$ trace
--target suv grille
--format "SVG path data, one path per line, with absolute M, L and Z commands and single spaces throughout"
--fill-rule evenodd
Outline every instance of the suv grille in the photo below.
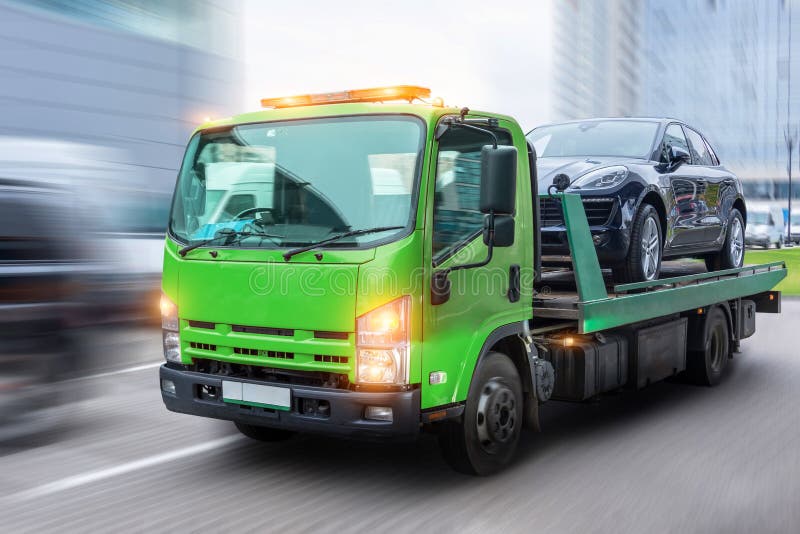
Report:
M 607 224 L 613 213 L 615 204 L 615 199 L 611 198 L 584 198 L 582 199 L 589 226 L 597 226 Z M 562 208 L 559 200 L 552 198 L 540 198 L 540 211 L 541 223 L 543 227 L 554 226 L 564 226 L 564 221 Z

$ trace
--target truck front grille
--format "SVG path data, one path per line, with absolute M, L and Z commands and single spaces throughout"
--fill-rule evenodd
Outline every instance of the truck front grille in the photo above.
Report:
M 294 353 L 288 352 L 269 350 L 263 350 L 239 347 L 233 347 L 234 354 L 237 354 L 253 356 L 261 356 L 269 358 L 286 359 L 294 359 Z
M 346 374 L 334 373 L 319 371 L 302 371 L 286 369 L 281 369 L 251 365 L 239 364 L 195 358 L 192 365 L 188 366 L 190 371 L 230 378 L 239 378 L 257 380 L 288 385 L 292 385 L 341 389 L 348 389 L 349 382 Z

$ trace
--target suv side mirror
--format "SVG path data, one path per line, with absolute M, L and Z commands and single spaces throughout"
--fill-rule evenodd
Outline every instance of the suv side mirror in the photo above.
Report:
M 480 211 L 485 214 L 493 213 L 510 215 L 514 213 L 516 188 L 517 151 L 515 147 L 499 145 L 495 147 L 488 145 L 482 147 L 481 156 Z
M 669 152 L 670 160 L 670 168 L 675 169 L 684 163 L 691 163 L 691 157 L 688 151 L 681 147 L 672 145 L 674 146 L 670 146 Z

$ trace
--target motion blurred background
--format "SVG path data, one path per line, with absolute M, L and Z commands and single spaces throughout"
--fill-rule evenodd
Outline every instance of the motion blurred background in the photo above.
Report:
M 407 83 L 429 86 L 448 103 L 508 113 L 521 121 L 525 130 L 550 121 L 597 116 L 655 115 L 676 117 L 696 126 L 708 137 L 724 164 L 743 178 L 751 211 L 764 211 L 782 236 L 800 239 L 800 215 L 789 216 L 789 197 L 800 202 L 800 186 L 790 191 L 790 172 L 800 176 L 797 139 L 800 125 L 800 0 L 677 0 L 407 1 L 400 3 L 307 0 L 300 2 L 198 0 L 0 0 L 0 405 L 0 438 L 26 432 L 33 422 L 47 422 L 46 412 L 87 395 L 86 388 L 75 388 L 81 377 L 159 358 L 157 354 L 135 355 L 136 340 L 158 338 L 158 329 L 148 323 L 157 317 L 163 242 L 170 199 L 185 143 L 197 123 L 256 108 L 263 97 Z M 800 249 L 750 253 L 755 254 L 779 254 L 800 271 Z M 788 293 L 800 293 L 796 276 L 781 287 Z

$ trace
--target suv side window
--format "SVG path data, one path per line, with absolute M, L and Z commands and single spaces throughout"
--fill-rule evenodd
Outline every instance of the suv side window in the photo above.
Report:
M 720 163 L 719 159 L 707 139 L 703 138 L 707 149 L 712 161 L 712 165 L 716 166 L 721 164 Z
M 689 152 L 689 148 L 681 126 L 674 123 L 667 126 L 661 146 L 661 152 L 660 163 L 669 163 L 669 147 L 674 146 L 680 147 Z
M 440 258 L 472 240 L 483 228 L 483 215 L 479 209 L 481 160 L 480 155 L 483 146 L 491 143 L 491 139 L 485 134 L 463 128 L 452 128 L 440 139 L 437 162 L 433 214 L 433 259 Z M 507 131 L 496 129 L 500 144 L 511 145 L 511 136 Z
M 708 166 L 713 165 L 712 159 L 701 135 L 692 129 L 686 128 L 686 132 L 690 145 L 690 152 L 692 156 L 692 163 L 695 165 L 704 165 Z

